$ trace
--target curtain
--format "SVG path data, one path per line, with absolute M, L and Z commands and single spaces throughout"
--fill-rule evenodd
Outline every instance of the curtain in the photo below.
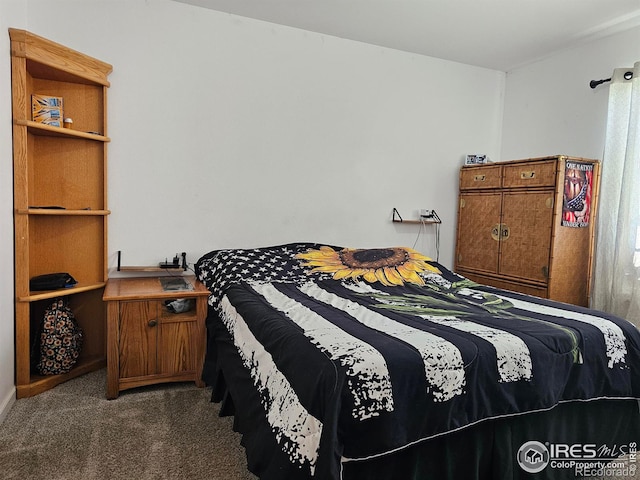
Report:
M 599 199 L 595 264 L 593 283 L 592 307 L 623 317 L 640 327 L 640 137 L 640 61 L 633 68 L 615 69 L 610 86 L 607 125 Z M 634 72 L 630 80 L 628 72 Z

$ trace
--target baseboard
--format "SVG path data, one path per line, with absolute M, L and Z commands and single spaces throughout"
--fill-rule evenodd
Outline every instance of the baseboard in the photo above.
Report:
M 14 404 L 16 400 L 16 391 L 15 386 L 8 392 L 7 397 L 5 397 L 0 404 L 0 424 L 2 424 Z

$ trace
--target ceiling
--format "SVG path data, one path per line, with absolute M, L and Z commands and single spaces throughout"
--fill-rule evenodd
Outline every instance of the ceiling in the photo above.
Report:
M 179 2 L 337 37 L 497 70 L 506 71 L 542 58 L 553 52 L 587 41 L 599 38 L 640 25 L 640 0 L 174 0 Z

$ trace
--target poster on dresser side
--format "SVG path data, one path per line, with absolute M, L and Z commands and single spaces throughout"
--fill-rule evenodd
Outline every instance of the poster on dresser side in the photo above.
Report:
M 563 198 L 563 205 L 561 225 L 567 227 L 579 228 L 588 227 L 590 222 L 592 201 L 592 187 L 594 166 L 592 163 L 574 162 L 566 162 L 565 168 Z

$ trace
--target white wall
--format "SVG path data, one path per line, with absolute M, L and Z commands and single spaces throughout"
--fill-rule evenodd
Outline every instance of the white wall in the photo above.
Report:
M 24 28 L 26 20 L 26 6 L 21 0 L 0 0 L 0 65 L 0 424 L 15 400 L 14 371 L 14 299 L 13 224 L 12 131 L 11 108 L 11 75 L 9 27 Z
M 192 261 L 213 248 L 267 245 L 297 241 L 316 241 L 348 246 L 414 245 L 418 227 L 391 224 L 391 209 L 396 206 L 404 217 L 415 217 L 419 208 L 435 208 L 443 220 L 440 259 L 445 265 L 452 265 L 458 169 L 466 152 L 498 156 L 504 73 L 433 59 L 225 14 L 165 0 L 101 1 L 96 2 L 29 0 L 29 30 L 112 63 L 109 130 L 110 138 L 110 265 L 114 267 L 116 250 L 123 251 L 123 264 L 153 264 L 184 250 Z M 415 247 L 435 257 L 433 229 Z
M 509 72 L 507 76 L 504 109 L 501 156 L 503 160 L 534 157 L 552 154 L 563 154 L 602 159 L 604 144 L 608 90 L 606 83 L 593 90 L 589 86 L 590 80 L 609 78 L 616 67 L 633 67 L 634 62 L 640 60 L 640 27 L 634 29 L 564 50 L 543 60 Z

